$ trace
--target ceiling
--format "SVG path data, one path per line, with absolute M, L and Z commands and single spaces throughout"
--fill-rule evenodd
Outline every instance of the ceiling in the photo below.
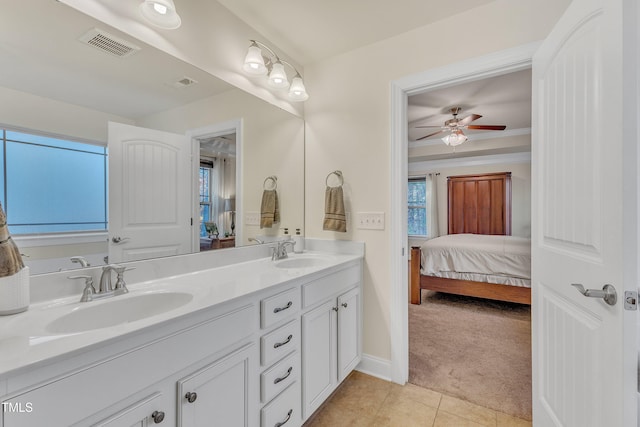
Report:
M 49 0 L 8 1 L 0 15 L 0 55 L 2 59 L 0 70 L 0 86 L 46 97 L 133 119 L 139 118 L 227 91 L 234 88 L 207 73 L 141 42 L 67 6 L 62 3 Z M 117 57 L 81 42 L 77 39 L 93 28 L 98 28 L 141 48 L 137 53 L 127 57 Z M 185 77 L 195 80 L 196 84 L 184 87 L 174 84 Z
M 450 112 L 451 107 L 461 107 L 463 111 L 457 116 L 460 120 L 472 113 L 482 115 L 480 119 L 473 121 L 473 125 L 507 125 L 506 131 L 466 130 L 463 131 L 472 140 L 474 136 L 482 138 L 490 137 L 498 137 L 516 132 L 521 133 L 531 128 L 531 69 L 434 90 L 408 97 L 409 142 L 440 130 L 436 128 L 417 128 L 417 126 L 442 126 L 445 121 L 453 117 Z M 447 133 L 442 133 L 421 141 L 425 142 L 435 140 L 439 141 Z
M 322 60 L 411 30 L 446 18 L 491 2 L 494 0 L 459 0 L 453 1 L 431 0 L 327 0 L 318 1 L 297 0 L 217 0 L 224 6 L 263 35 L 300 64 L 304 65 Z M 176 8 L 180 8 L 179 2 L 184 0 L 175 0 Z

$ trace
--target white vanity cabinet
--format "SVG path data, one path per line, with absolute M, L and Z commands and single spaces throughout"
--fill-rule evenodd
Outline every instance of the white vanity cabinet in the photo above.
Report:
M 226 418 L 231 410 L 245 418 L 245 423 L 231 423 L 225 425 L 251 427 L 258 415 L 255 409 L 258 382 L 256 376 L 259 355 L 254 336 L 258 328 L 258 309 L 256 303 L 241 304 L 235 306 L 198 314 L 195 324 L 184 320 L 185 327 L 176 325 L 173 333 L 163 332 L 163 328 L 157 328 L 153 331 L 77 355 L 75 360 L 62 360 L 10 380 L 9 383 L 36 382 L 25 391 L 19 391 L 2 399 L 4 406 L 30 405 L 32 412 L 4 411 L 2 427 L 124 425 L 136 425 L 135 420 L 145 425 L 176 426 L 176 408 L 184 414 L 181 395 L 177 397 L 176 384 L 191 386 L 200 391 L 201 401 L 208 401 L 206 409 L 209 419 Z M 231 408 L 217 404 L 232 394 L 227 388 L 232 382 L 243 391 L 233 390 L 233 398 L 243 396 L 244 406 Z M 179 424 L 187 426 L 210 425 L 209 422 Z M 73 370 L 65 371 L 68 366 L 74 366 Z M 137 343 L 131 348 L 127 342 Z
M 250 292 L 162 321 L 109 338 L 95 341 L 0 375 L 0 427 L 137 426 L 197 427 L 217 425 L 227 427 L 299 427 L 323 402 L 360 361 L 362 352 L 361 298 L 362 260 L 353 256 L 334 267 L 302 274 L 298 271 L 276 272 L 280 281 L 260 288 L 260 281 L 270 277 L 271 272 L 256 277 Z M 51 339 L 75 339 L 72 335 Z M 95 335 L 109 332 L 96 330 Z
M 261 355 L 260 390 L 260 401 L 262 406 L 260 412 L 260 427 L 299 427 L 302 423 L 300 382 L 301 378 L 301 367 L 300 294 L 299 285 L 272 296 L 261 300 L 261 335 L 260 339 Z
M 303 394 L 303 413 L 305 421 L 316 410 L 357 365 L 361 361 L 362 349 L 361 266 L 357 265 L 302 286 L 304 306 L 310 308 L 302 314 Z
M 216 425 L 227 426 L 250 426 L 249 419 L 251 402 L 252 370 L 252 361 L 255 357 L 254 350 L 255 344 L 248 344 L 229 355 L 208 365 L 188 376 L 178 381 L 178 426 L 191 427 Z

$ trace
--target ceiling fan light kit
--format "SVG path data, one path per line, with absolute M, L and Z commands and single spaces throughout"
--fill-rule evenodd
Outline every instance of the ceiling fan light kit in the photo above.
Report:
M 267 84 L 274 89 L 284 89 L 288 88 L 288 97 L 291 101 L 298 102 L 306 101 L 309 97 L 304 84 L 302 77 L 296 68 L 290 63 L 279 58 L 275 52 L 263 43 L 255 40 L 250 40 L 251 43 L 248 49 L 242 68 L 248 74 L 254 76 L 263 76 L 268 74 Z M 285 70 L 285 65 L 289 66 L 296 73 L 290 83 Z
M 450 133 L 441 139 L 444 143 L 449 146 L 455 147 L 467 141 L 468 137 L 464 134 L 463 129 L 484 130 L 498 130 L 498 131 L 506 129 L 506 126 L 502 125 L 470 125 L 470 123 L 482 117 L 482 115 L 472 114 L 462 119 L 456 118 L 462 109 L 459 107 L 454 107 L 449 110 L 453 116 L 453 118 L 446 120 L 443 126 L 418 126 L 415 128 L 440 128 L 440 130 L 417 139 L 417 140 L 421 140 L 446 132 Z
M 468 140 L 467 136 L 460 130 L 456 130 L 442 138 L 442 140 L 446 145 L 454 147 L 460 145 Z

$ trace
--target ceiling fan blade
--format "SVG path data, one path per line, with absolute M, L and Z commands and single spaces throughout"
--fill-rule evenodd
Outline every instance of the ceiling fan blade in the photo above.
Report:
M 506 129 L 506 125 L 469 125 L 465 127 L 468 129 L 485 130 L 502 130 Z
M 441 130 L 436 132 L 416 139 L 416 141 L 428 138 L 430 137 L 444 132 L 448 130 Z
M 470 115 L 462 119 L 458 122 L 458 126 L 464 126 L 471 122 L 476 120 L 482 117 L 481 115 L 473 114 Z

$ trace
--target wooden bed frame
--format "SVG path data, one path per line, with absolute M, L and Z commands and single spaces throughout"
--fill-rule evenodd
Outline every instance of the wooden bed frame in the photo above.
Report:
M 498 172 L 494 173 L 454 176 L 447 177 L 448 195 L 448 234 L 468 233 L 494 235 L 511 235 L 511 172 Z M 420 275 L 421 247 L 411 247 L 410 279 L 410 299 L 412 304 L 421 304 L 421 290 L 425 289 L 442 292 L 531 305 L 531 288 Z
M 531 305 L 531 289 L 524 287 L 495 284 L 422 275 L 420 273 L 421 250 L 420 247 L 411 247 L 410 276 L 410 299 L 412 304 L 421 304 L 421 290 L 425 289 L 459 295 L 469 296 Z

